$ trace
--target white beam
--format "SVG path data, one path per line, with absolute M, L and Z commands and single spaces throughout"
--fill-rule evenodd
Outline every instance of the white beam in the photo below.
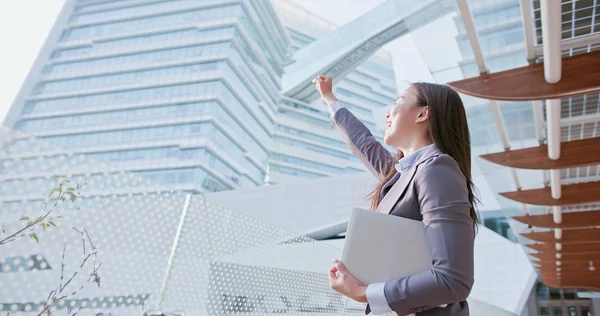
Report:
M 562 239 L 562 229 L 558 228 L 555 228 L 554 231 L 555 239 L 560 240 Z
M 536 136 L 540 144 L 543 144 L 545 139 L 544 130 L 544 122 L 542 118 L 543 116 L 543 105 L 541 101 L 533 101 L 532 103 L 534 118 L 534 122 L 536 130 Z
M 562 179 L 561 182 L 563 185 L 567 185 L 572 184 L 584 182 L 593 182 L 600 181 L 600 175 L 596 176 L 594 176 L 584 177 L 574 178 Z
M 560 81 L 562 76 L 561 35 L 561 8 L 562 2 L 553 0 L 541 0 L 540 5 L 541 13 L 545 80 L 549 83 L 553 84 Z M 548 153 L 549 159 L 556 160 L 560 158 L 561 103 L 560 99 L 546 100 L 546 112 Z M 560 199 L 561 195 L 560 170 L 550 170 L 550 180 L 551 192 L 553 199 Z M 553 218 L 556 224 L 562 222 L 562 208 L 558 207 L 553 207 Z M 562 237 L 562 229 L 554 229 L 555 239 L 560 240 Z M 557 261 L 555 265 L 560 266 L 560 261 Z M 556 245 L 558 251 L 559 244 Z
M 556 169 L 552 169 L 550 172 L 550 181 L 552 198 L 555 199 L 560 199 L 561 197 L 561 183 L 560 170 Z
M 542 174 L 543 178 L 543 182 L 544 186 L 549 186 L 550 181 L 549 178 L 549 171 L 547 170 L 543 170 Z
M 540 4 L 541 8 L 542 33 L 543 43 L 544 68 L 545 78 L 548 83 L 556 83 L 560 81 L 562 72 L 561 61 L 561 1 L 551 0 L 542 0 Z
M 511 172 L 513 177 L 513 179 L 515 183 L 516 189 L 520 191 L 521 189 L 522 191 L 522 186 L 521 186 L 517 171 L 515 168 L 511 168 Z
M 560 158 L 560 129 L 561 103 L 559 99 L 546 100 L 547 127 L 548 129 L 547 133 L 548 135 L 547 141 L 548 145 L 548 154 L 549 158 L 555 160 Z M 550 182 L 551 194 L 553 199 L 560 199 L 562 192 L 560 170 L 554 169 L 550 171 Z M 554 222 L 556 223 L 560 223 L 562 216 L 562 211 L 561 207 L 557 206 L 553 208 Z M 559 235 L 555 235 L 556 239 L 560 239 Z
M 600 43 L 600 33 L 593 33 L 589 34 L 565 39 L 560 42 L 560 47 L 561 51 L 565 51 L 571 49 L 583 48 L 584 47 Z M 543 56 L 543 45 L 535 45 L 535 53 L 536 57 L 539 56 Z M 522 0 L 527 1 L 529 0 Z
M 161 284 L 160 291 L 158 297 L 159 300 L 157 308 L 160 310 L 162 306 L 165 296 L 166 287 L 170 276 L 171 270 L 174 260 L 180 239 L 183 226 L 187 217 L 188 212 L 192 197 L 191 195 L 187 194 L 180 218 L 180 219 L 170 254 L 165 271 Z
M 490 108 L 492 112 L 495 122 L 498 128 L 498 132 L 503 146 L 505 150 L 510 150 L 510 145 L 505 127 L 501 113 L 498 103 L 494 100 L 490 100 Z
M 552 99 L 550 100 L 546 100 L 546 115 L 547 131 L 548 153 L 549 159 L 556 160 L 560 158 L 560 137 L 561 115 L 561 99 Z
M 479 42 L 477 33 L 474 24 L 471 12 L 467 0 L 457 0 L 457 5 L 462 18 L 465 29 L 467 33 L 478 69 L 480 74 L 484 74 L 488 73 L 488 72 Z
M 478 38 L 478 35 L 475 28 L 472 15 L 467 0 L 457 0 L 457 4 L 465 27 L 478 68 L 480 74 L 488 73 L 488 71 Z M 506 130 L 498 103 L 494 100 L 490 100 L 490 107 L 494 117 L 498 132 L 505 150 L 510 150 L 510 145 Z M 521 186 L 517 171 L 511 167 L 511 171 L 517 190 L 521 190 Z M 523 212 L 525 215 L 529 215 L 529 210 L 526 204 L 522 204 Z
M 562 212 L 560 212 L 560 206 L 553 206 L 553 219 L 555 223 L 560 224 L 562 221 Z
M 529 63 L 534 63 L 537 56 L 537 51 L 535 46 L 536 42 L 536 38 L 534 36 L 534 25 L 533 21 L 532 16 L 531 0 L 521 0 L 520 3 L 521 11 L 521 15 L 523 23 L 524 39 L 526 46 L 526 53 L 527 59 Z
M 580 124 L 592 123 L 600 121 L 600 113 L 593 113 L 595 114 L 582 115 L 566 118 L 561 119 L 560 122 L 561 127 L 566 126 Z

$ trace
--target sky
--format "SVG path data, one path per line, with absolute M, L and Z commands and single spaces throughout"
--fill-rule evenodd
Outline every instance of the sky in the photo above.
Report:
M 0 1 L 0 37 L 4 49 L 0 49 L 0 85 L 0 122 L 4 120 L 6 114 L 18 92 L 62 7 L 64 0 L 20 0 L 16 1 Z M 431 81 L 432 77 L 419 49 L 411 35 L 407 35 L 388 44 L 384 48 L 392 53 L 398 83 L 402 84 L 408 81 Z M 330 20 L 336 24 L 342 25 L 354 19 L 378 4 L 384 0 L 291 0 Z
M 28 73 L 52 26 L 65 0 L 19 0 L 17 1 L 1 1 L 0 6 L 0 38 L 2 42 L 2 49 L 0 49 L 0 94 L 0 122 L 3 120 Z

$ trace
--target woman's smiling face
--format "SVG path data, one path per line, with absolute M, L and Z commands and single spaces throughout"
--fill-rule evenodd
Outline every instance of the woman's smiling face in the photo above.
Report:
M 386 126 L 384 140 L 386 144 L 396 148 L 401 147 L 404 139 L 421 130 L 420 123 L 423 123 L 422 115 L 426 107 L 416 105 L 416 100 L 417 100 L 414 88 L 408 87 L 400 93 L 394 105 L 386 116 Z

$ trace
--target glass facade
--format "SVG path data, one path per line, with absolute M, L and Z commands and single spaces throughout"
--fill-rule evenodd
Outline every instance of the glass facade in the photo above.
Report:
M 497 72 L 527 65 L 520 6 L 519 1 L 507 0 L 498 1 L 480 0 L 469 0 L 470 5 L 481 48 L 485 59 L 486 65 L 490 72 Z M 487 100 L 463 97 L 467 111 L 473 146 L 478 147 L 487 146 L 500 143 L 496 125 Z M 532 107 L 531 102 L 499 102 L 500 107 L 509 140 L 513 146 L 527 140 L 536 139 Z M 472 49 L 462 19 L 458 16 L 454 18 L 458 33 L 456 38 L 463 60 L 459 65 L 464 78 L 477 76 L 479 71 L 475 62 Z
M 580 316 L 594 316 L 592 302 L 588 299 L 582 299 L 577 296 L 577 290 L 563 289 L 557 289 L 549 288 L 540 282 L 536 286 L 535 291 L 537 302 L 537 311 L 539 316 L 567 315 Z
M 75 0 L 72 12 L 62 23 L 58 38 L 27 95 L 18 106 L 20 112 L 12 127 L 100 160 L 105 160 L 138 174 L 157 175 L 156 179 L 176 186 L 197 187 L 191 191 L 206 191 L 203 169 L 213 175 L 216 189 L 263 185 L 269 161 L 272 171 L 296 176 L 317 177 L 364 170 L 362 165 L 351 153 L 331 123 L 328 111 L 323 104 L 307 104 L 280 96 L 282 72 L 290 53 L 314 41 L 317 37 L 307 28 L 282 27 L 270 4 L 245 0 L 218 2 L 207 0 L 140 1 L 124 0 L 101 3 Z M 372 109 L 393 105 L 397 90 L 390 56 L 383 51 L 368 59 L 336 86 L 336 93 L 381 141 L 381 136 L 374 123 Z M 188 171 L 199 176 L 178 177 L 181 165 L 195 167 Z
M 268 4 L 252 1 L 233 1 L 219 2 L 204 0 L 143 1 L 122 0 L 102 3 L 76 0 L 71 14 L 62 26 L 62 31 L 37 79 L 20 106 L 20 113 L 13 127 L 75 151 L 176 187 L 183 186 L 194 192 L 211 191 L 261 185 L 264 180 L 275 128 L 274 117 L 278 107 L 280 84 L 286 49 L 289 45 L 283 29 L 270 30 L 264 25 L 276 23 L 277 18 Z
M 270 157 L 270 173 L 283 173 L 288 176 L 314 178 L 343 173 L 364 171 L 362 164 L 350 151 L 333 125 L 326 105 L 320 100 L 307 104 L 291 98 L 283 98 L 280 103 L 279 114 L 280 119 L 277 123 L 274 141 L 275 152 Z M 335 83 L 334 90 L 336 95 L 371 131 L 381 142 L 383 133 L 377 130 L 373 115 L 373 109 L 388 107 L 394 104 L 397 94 L 397 87 L 391 57 L 386 51 L 380 51 L 364 62 L 343 79 Z M 274 2 L 291 42 L 290 54 L 313 42 L 326 33 L 336 28 L 331 23 L 300 7 L 284 2 Z M 278 183 L 276 175 L 270 183 Z M 295 163 L 300 169 L 291 167 Z

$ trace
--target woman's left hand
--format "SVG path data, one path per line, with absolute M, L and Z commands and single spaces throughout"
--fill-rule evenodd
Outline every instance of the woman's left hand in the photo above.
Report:
M 329 270 L 329 280 L 331 288 L 336 291 L 358 302 L 367 303 L 366 290 L 368 288 L 350 274 L 342 262 L 336 259 L 335 258 L 333 262 L 334 266 Z M 337 276 L 337 272 L 339 272 L 339 277 Z

